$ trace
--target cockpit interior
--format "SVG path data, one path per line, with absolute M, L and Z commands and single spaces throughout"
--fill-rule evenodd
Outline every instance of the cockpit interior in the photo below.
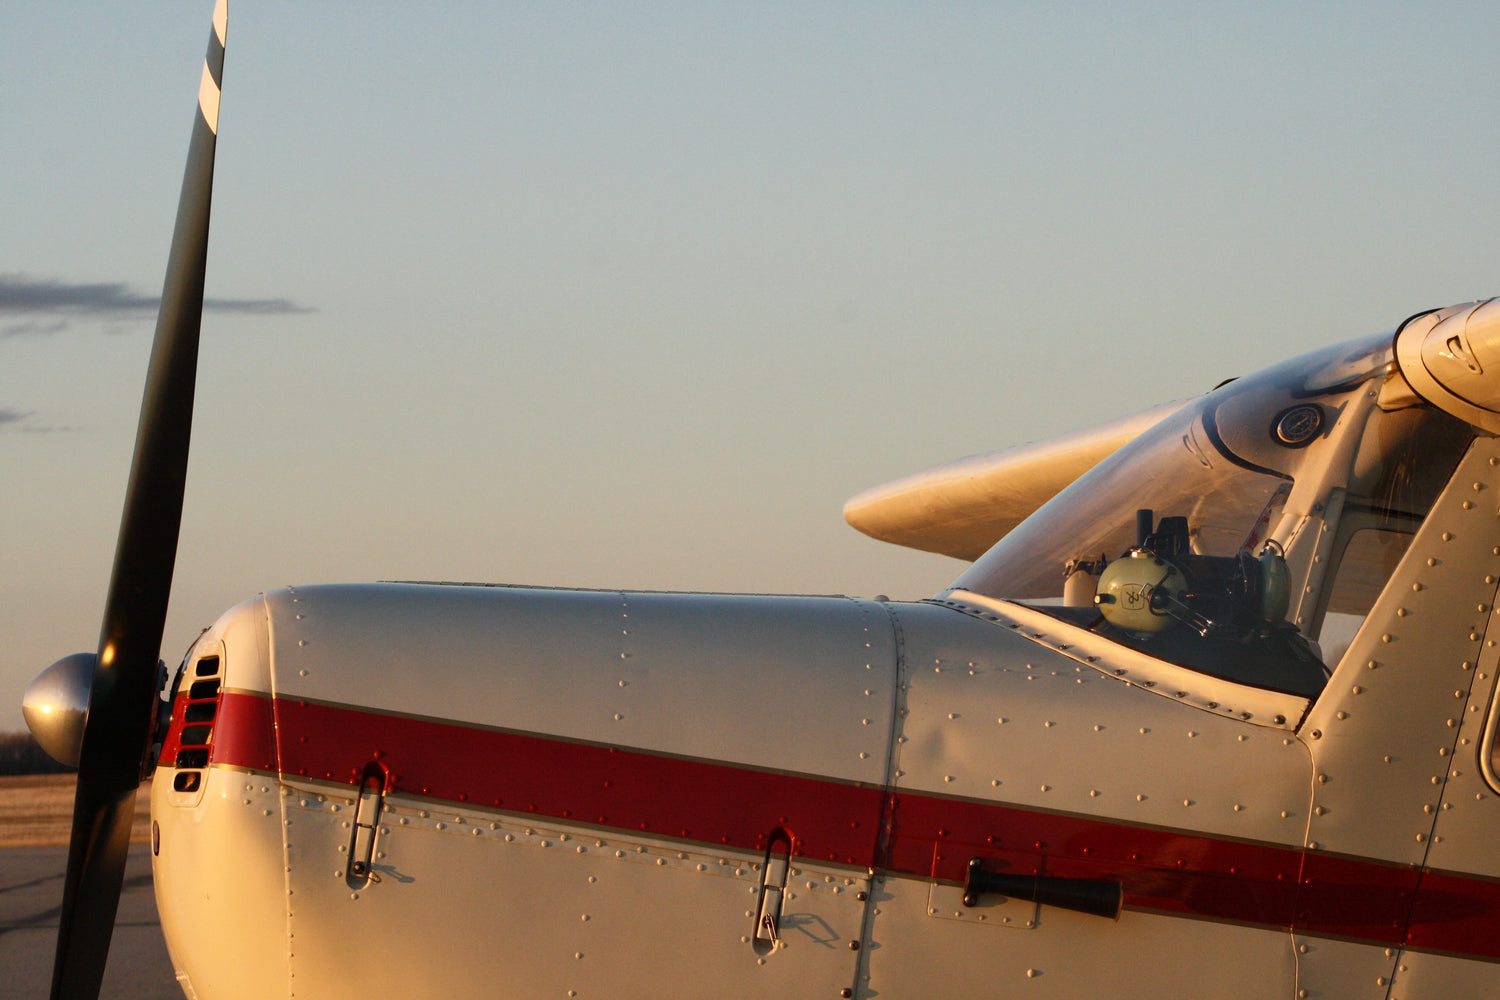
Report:
M 992 547 L 957 580 L 949 594 L 967 592 L 1026 605 L 1154 657 L 1232 681 L 1306 697 L 1317 696 L 1473 437 L 1469 425 L 1423 402 L 1407 387 L 1394 362 L 1392 337 L 1389 333 L 1343 343 L 1222 385 L 1176 412 L 1073 483 Z

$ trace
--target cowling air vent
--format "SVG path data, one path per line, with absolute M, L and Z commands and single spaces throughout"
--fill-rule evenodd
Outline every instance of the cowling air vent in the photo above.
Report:
M 221 687 L 221 659 L 216 654 L 198 658 L 194 665 L 191 676 L 185 679 L 187 686 L 174 763 L 178 771 L 173 780 L 173 790 L 180 792 L 198 791 L 202 781 L 202 770 L 207 767 Z

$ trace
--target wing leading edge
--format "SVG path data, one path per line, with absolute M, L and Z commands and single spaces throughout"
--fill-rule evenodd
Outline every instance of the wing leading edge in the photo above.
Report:
M 1183 405 L 1181 399 L 1095 427 L 991 453 L 957 459 L 863 491 L 845 503 L 843 514 L 849 525 L 874 538 L 907 547 L 974 561 L 1029 515 L 1088 470 Z

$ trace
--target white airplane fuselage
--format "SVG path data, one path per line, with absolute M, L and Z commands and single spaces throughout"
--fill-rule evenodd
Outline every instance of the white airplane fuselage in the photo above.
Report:
M 1492 607 L 1500 574 L 1500 446 L 1484 436 L 1473 442 L 1316 702 L 1178 668 L 1021 605 L 956 591 L 928 603 L 885 603 L 846 598 L 698 595 L 395 584 L 294 588 L 263 595 L 228 612 L 189 651 L 152 792 L 154 863 L 161 920 L 181 982 L 200 998 L 353 995 L 367 991 L 501 996 L 969 996 L 1024 989 L 1031 995 L 1388 996 L 1473 996 L 1494 983 L 1500 946 L 1500 859 L 1491 848 L 1500 808 L 1477 759 L 1500 660 Z M 1117 920 L 993 893 L 962 901 L 970 859 L 989 871 L 1122 886 L 1125 909 Z

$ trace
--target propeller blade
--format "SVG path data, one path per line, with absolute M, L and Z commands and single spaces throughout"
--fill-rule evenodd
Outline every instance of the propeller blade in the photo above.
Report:
M 159 654 L 174 566 L 186 476 L 204 282 L 220 87 L 227 22 L 226 0 L 217 0 L 172 242 L 103 622 L 81 751 L 73 822 L 51 993 L 54 1000 L 91 1000 L 99 995 L 120 893 L 137 789 L 155 725 Z

